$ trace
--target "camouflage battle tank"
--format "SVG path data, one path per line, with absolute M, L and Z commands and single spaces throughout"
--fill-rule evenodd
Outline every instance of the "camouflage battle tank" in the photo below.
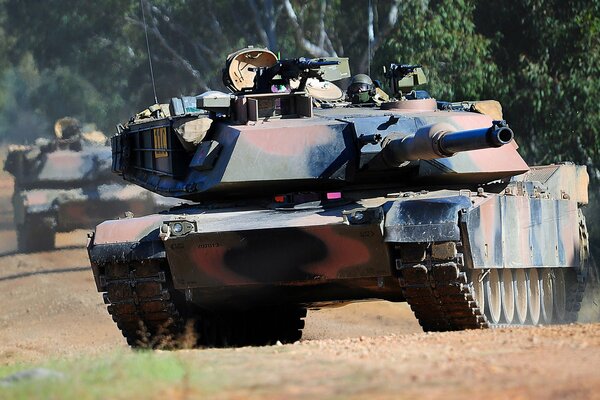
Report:
M 588 176 L 585 167 L 565 163 L 530 168 L 518 154 L 512 131 L 502 119 L 500 104 L 494 101 L 450 103 L 439 102 L 414 87 L 426 81 L 420 66 L 392 64 L 386 72 L 393 96 L 387 97 L 378 83 L 363 75 L 353 79 L 346 97 L 332 81 L 350 76 L 346 59 L 307 59 L 279 60 L 267 49 L 248 48 L 228 56 L 223 80 L 233 93 L 210 92 L 194 97 L 173 98 L 169 104 L 156 105 L 121 125 L 112 140 L 113 168 L 127 180 L 160 194 L 191 200 L 196 204 L 145 217 L 107 221 L 99 225 L 87 246 L 98 291 L 102 291 L 110 313 L 130 345 L 158 346 L 183 333 L 193 332 L 197 345 L 222 346 L 296 341 L 300 338 L 307 308 L 320 308 L 358 300 L 377 299 L 409 303 L 424 331 L 462 330 L 510 324 L 549 324 L 575 320 L 586 280 L 588 250 L 586 225 L 579 206 L 587 203 Z
M 11 145 L 4 168 L 15 177 L 15 188 L 13 196 L 14 219 L 17 231 L 18 250 L 22 252 L 40 251 L 55 248 L 55 232 L 65 232 L 80 228 L 89 228 L 108 218 L 114 218 L 127 211 L 143 214 L 158 211 L 157 202 L 159 196 L 133 185 L 125 184 L 111 172 L 111 150 L 106 144 L 108 139 L 98 131 L 82 133 L 78 121 L 67 117 L 57 121 L 55 125 L 56 139 L 38 139 L 33 146 Z

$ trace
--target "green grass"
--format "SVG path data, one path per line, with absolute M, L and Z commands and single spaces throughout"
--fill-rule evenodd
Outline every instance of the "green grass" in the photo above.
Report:
M 0 367 L 0 379 L 17 372 L 41 367 L 64 374 L 64 379 L 48 379 L 21 381 L 8 387 L 0 387 L 0 399 L 131 399 L 135 398 L 154 399 L 196 399 L 200 398 L 239 399 L 272 399 L 301 397 L 308 392 L 316 398 L 338 398 L 340 389 L 330 379 L 337 380 L 343 387 L 350 386 L 356 381 L 357 370 L 334 372 L 338 364 L 333 360 L 314 360 L 312 356 L 295 351 L 293 346 L 273 347 L 233 349 L 216 349 L 166 352 L 160 351 L 124 351 L 102 356 L 88 356 L 63 360 L 55 360 L 37 364 L 23 364 Z
M 386 377 L 385 368 L 376 364 L 371 368 L 365 368 L 361 359 L 347 360 L 344 355 L 320 354 L 318 346 L 270 346 L 238 349 L 214 349 L 171 351 L 122 351 L 100 356 L 83 356 L 76 358 L 49 361 L 38 364 L 23 364 L 0 367 L 0 379 L 17 372 L 42 367 L 65 374 L 63 379 L 32 380 L 19 382 L 7 387 L 0 387 L 0 400 L 11 399 L 155 399 L 277 399 L 324 398 L 333 399 L 364 398 L 361 394 L 373 392 L 382 393 Z
M 0 389 L 0 399 L 108 399 L 135 398 L 143 394 L 150 394 L 174 386 L 180 386 L 184 381 L 188 373 L 187 367 L 180 361 L 175 353 L 129 352 L 112 354 L 106 357 L 92 358 L 81 358 L 69 360 L 56 360 L 37 365 L 18 365 L 7 367 L 0 367 L 0 377 L 4 377 L 16 372 L 40 367 L 63 373 L 64 379 L 55 379 L 22 381 Z

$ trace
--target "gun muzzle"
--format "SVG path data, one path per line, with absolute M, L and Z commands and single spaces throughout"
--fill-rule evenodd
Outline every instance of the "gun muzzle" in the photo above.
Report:
M 448 132 L 443 135 L 439 141 L 439 148 L 442 153 L 451 155 L 458 152 L 493 147 L 500 147 L 508 143 L 513 139 L 514 135 L 513 131 L 507 126 L 498 126 L 494 125 L 491 127 L 464 131 Z

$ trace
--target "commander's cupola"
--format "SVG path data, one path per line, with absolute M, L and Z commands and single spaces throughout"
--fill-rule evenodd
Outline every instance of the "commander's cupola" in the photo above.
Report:
M 427 83 L 426 77 L 421 65 L 397 64 L 393 62 L 387 70 L 384 66 L 384 76 L 388 79 L 390 87 L 393 93 L 394 100 L 380 104 L 382 109 L 392 109 L 422 111 L 432 111 L 437 109 L 437 103 L 435 99 L 431 97 L 427 91 L 423 90 L 417 90 L 416 88 Z

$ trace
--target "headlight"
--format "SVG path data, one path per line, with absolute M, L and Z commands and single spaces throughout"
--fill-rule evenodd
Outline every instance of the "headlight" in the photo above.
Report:
M 180 235 L 183 231 L 183 224 L 179 222 L 176 222 L 171 225 L 172 233 L 174 235 Z

